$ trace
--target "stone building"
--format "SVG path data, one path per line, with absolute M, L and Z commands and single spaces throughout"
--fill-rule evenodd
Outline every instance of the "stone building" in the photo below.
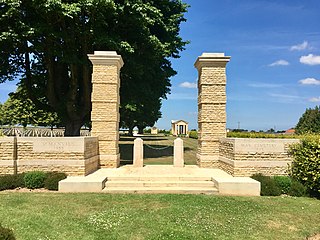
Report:
M 153 135 L 157 135 L 158 133 L 158 128 L 154 126 L 154 127 L 151 128 L 151 134 Z
M 187 122 L 183 120 L 172 120 L 171 123 L 171 131 L 174 136 L 183 135 L 187 135 L 188 133 L 188 122 Z

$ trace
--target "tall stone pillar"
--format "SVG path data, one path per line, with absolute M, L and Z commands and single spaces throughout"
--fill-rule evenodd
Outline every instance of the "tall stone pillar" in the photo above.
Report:
M 89 60 L 93 63 L 92 84 L 92 97 L 91 95 L 92 105 L 91 117 L 92 125 L 92 136 L 98 137 L 99 141 L 99 147 L 100 167 L 107 168 L 118 167 L 120 163 L 120 157 L 118 144 L 119 138 L 119 108 L 120 98 L 119 94 L 120 80 L 120 70 L 124 63 L 121 56 L 114 51 L 95 51 L 94 54 L 88 54 Z
M 194 65 L 198 70 L 198 143 L 197 164 L 201 167 L 219 168 L 219 139 L 227 136 L 226 135 L 226 64 L 230 61 L 230 57 L 223 54 L 225 53 L 203 53 L 196 61 Z

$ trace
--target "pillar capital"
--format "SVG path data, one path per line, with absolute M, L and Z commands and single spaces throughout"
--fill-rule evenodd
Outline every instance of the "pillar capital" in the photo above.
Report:
M 225 56 L 225 54 L 223 53 L 202 53 L 202 55 L 198 57 L 194 65 L 198 70 L 201 70 L 202 67 L 225 67 L 228 62 L 229 62 L 231 57 L 229 56 Z
M 87 55 L 89 59 L 92 63 L 94 65 L 115 65 L 120 69 L 124 64 L 123 60 L 120 54 L 119 56 L 116 51 L 94 51 L 94 54 L 89 54 Z

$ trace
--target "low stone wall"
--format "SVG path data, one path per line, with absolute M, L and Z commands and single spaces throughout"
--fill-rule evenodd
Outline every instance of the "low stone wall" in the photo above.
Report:
M 15 173 L 15 166 L 16 152 L 15 150 L 16 138 L 12 137 L 0 137 L 0 174 L 11 174 Z
M 297 139 L 267 139 L 245 138 L 224 138 L 220 139 L 219 156 L 220 154 L 219 163 L 219 168 L 235 176 L 250 176 L 256 173 L 261 173 L 265 175 L 286 175 L 287 173 L 288 167 L 292 160 L 288 153 L 289 147 L 292 144 L 300 141 Z
M 20 137 L 16 138 L 12 137 L 0 138 L 0 174 L 7 174 L 26 172 L 37 170 L 48 171 L 58 171 L 67 173 L 68 175 L 77 176 L 81 176 L 86 175 L 98 169 L 99 167 L 98 138 L 94 137 L 58 137 L 54 138 L 42 137 Z

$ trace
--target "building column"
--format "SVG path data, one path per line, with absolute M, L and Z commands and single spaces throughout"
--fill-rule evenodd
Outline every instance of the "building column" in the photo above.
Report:
M 104 168 L 117 167 L 120 165 L 120 157 L 118 144 L 119 138 L 119 108 L 120 98 L 119 94 L 120 80 L 120 70 L 123 65 L 122 57 L 114 51 L 95 51 L 94 54 L 88 54 L 89 60 L 93 63 L 92 84 L 92 96 L 91 94 L 92 108 L 91 114 L 92 128 L 91 135 L 99 138 L 99 149 L 100 167 Z
M 203 53 L 196 61 L 194 65 L 198 70 L 198 143 L 197 164 L 201 167 L 206 167 L 219 168 L 219 139 L 226 137 L 226 64 L 230 61 L 230 57 L 223 54 L 225 53 Z

